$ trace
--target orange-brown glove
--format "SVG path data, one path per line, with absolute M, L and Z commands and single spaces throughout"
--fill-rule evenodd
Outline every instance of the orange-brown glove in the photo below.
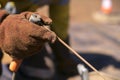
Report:
M 25 13 L 11 15 L 7 16 L 3 21 L 0 26 L 0 47 L 2 51 L 10 55 L 13 59 L 13 61 L 16 60 L 15 62 L 17 61 L 18 63 L 22 61 L 22 59 L 23 59 L 34 54 L 39 51 L 40 51 L 43 46 L 45 42 L 49 41 L 50 42 L 54 42 L 56 39 L 56 34 L 53 32 L 46 29 L 45 27 L 37 25 L 29 21 L 30 16 L 35 13 L 31 12 L 23 12 Z M 36 14 L 40 15 L 43 22 L 43 24 L 51 24 L 52 20 L 49 18 L 39 14 L 40 13 L 36 13 Z

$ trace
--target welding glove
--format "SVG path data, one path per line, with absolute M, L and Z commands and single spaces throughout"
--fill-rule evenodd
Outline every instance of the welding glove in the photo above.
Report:
M 51 43 L 55 42 L 56 38 L 56 34 L 53 32 L 47 29 L 43 26 L 40 26 L 36 24 L 29 21 L 30 16 L 33 14 L 37 14 L 41 16 L 41 19 L 43 24 L 47 24 L 48 25 L 52 23 L 52 20 L 49 18 L 40 14 L 41 13 L 26 12 L 22 12 L 24 13 L 18 14 L 10 15 L 5 18 L 2 22 L 0 26 L 0 44 L 1 50 L 5 53 L 6 53 L 11 56 L 14 60 L 18 61 L 19 59 L 18 64 L 20 60 L 21 63 L 21 60 L 36 53 L 36 52 L 40 51 L 40 50 L 43 46 L 45 42 L 51 42 Z

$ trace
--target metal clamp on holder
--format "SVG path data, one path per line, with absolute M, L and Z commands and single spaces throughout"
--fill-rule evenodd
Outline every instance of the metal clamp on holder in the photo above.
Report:
M 89 80 L 88 72 L 87 68 L 84 68 L 86 67 L 82 64 L 78 64 L 77 66 L 78 72 L 80 75 L 82 80 Z
M 15 4 L 13 1 L 11 1 L 7 2 L 7 4 L 5 5 L 5 9 L 8 13 L 13 14 L 15 14 L 17 12 Z

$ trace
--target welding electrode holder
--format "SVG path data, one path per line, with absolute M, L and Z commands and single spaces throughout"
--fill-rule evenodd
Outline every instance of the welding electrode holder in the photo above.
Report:
M 41 26 L 45 25 L 42 19 L 41 20 L 41 16 L 37 14 L 34 13 L 30 16 L 29 21 Z

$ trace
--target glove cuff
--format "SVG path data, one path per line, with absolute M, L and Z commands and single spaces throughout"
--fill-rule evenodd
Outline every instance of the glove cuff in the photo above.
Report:
M 0 10 L 0 25 L 2 22 L 9 14 L 8 12 L 4 10 Z

